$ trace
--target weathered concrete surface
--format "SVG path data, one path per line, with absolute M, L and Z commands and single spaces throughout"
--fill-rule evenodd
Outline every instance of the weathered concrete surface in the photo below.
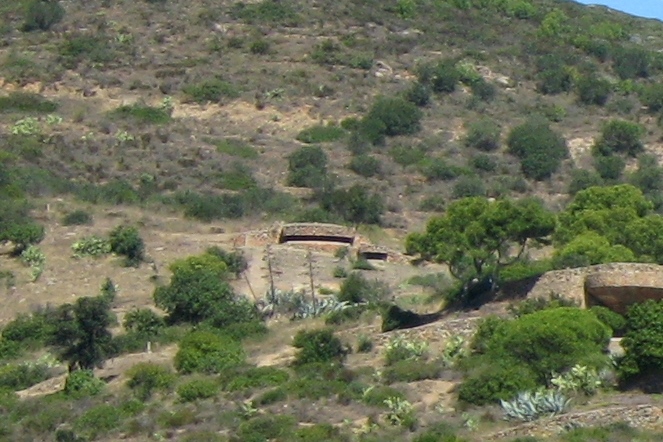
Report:
M 540 277 L 528 294 L 527 298 L 548 298 L 551 294 L 558 295 L 574 300 L 580 307 L 590 307 L 594 305 L 603 305 L 619 313 L 625 313 L 629 305 L 650 299 L 659 300 L 663 299 L 663 266 L 652 264 L 630 263 L 610 263 L 582 268 L 554 271 L 548 272 Z
M 603 305 L 623 315 L 631 304 L 644 302 L 650 299 L 657 300 L 663 299 L 663 266 L 643 264 L 622 264 L 609 266 L 599 266 L 588 273 L 585 280 L 586 304 L 591 305 Z

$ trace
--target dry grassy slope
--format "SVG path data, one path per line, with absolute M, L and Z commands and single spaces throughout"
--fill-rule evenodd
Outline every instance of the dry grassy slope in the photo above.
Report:
M 498 14 L 483 22 L 471 11 L 445 10 L 446 15 L 423 14 L 412 20 L 401 20 L 386 4 L 332 2 L 295 3 L 301 19 L 295 27 L 260 22 L 248 24 L 232 15 L 232 2 L 197 1 L 170 1 L 160 5 L 139 1 L 64 3 L 68 13 L 54 33 L 7 33 L 0 55 L 7 65 L 0 72 L 8 81 L 2 86 L 5 93 L 20 87 L 52 97 L 62 105 L 57 113 L 65 119 L 62 125 L 47 129 L 60 135 L 67 146 L 36 160 L 37 165 L 68 177 L 99 182 L 122 176 L 135 182 L 142 173 L 156 176 L 160 183 L 181 188 L 212 189 L 218 172 L 239 159 L 217 152 L 204 138 L 239 137 L 260 151 L 259 160 L 244 160 L 263 186 L 282 187 L 287 167 L 285 156 L 300 145 L 293 139 L 300 130 L 319 122 L 337 122 L 349 116 L 362 116 L 375 95 L 402 92 L 410 83 L 417 63 L 464 54 L 489 80 L 503 83 L 494 102 L 469 107 L 469 92 L 463 88 L 450 96 L 436 99 L 425 111 L 422 132 L 415 137 L 390 140 L 388 145 L 425 143 L 432 147 L 431 154 L 443 156 L 462 166 L 471 154 L 461 144 L 465 123 L 482 115 L 498 119 L 505 131 L 542 105 L 565 107 L 568 116 L 553 126 L 565 135 L 571 147 L 571 155 L 560 173 L 544 183 L 530 182 L 528 192 L 546 198 L 554 208 L 564 204 L 569 169 L 592 164 L 587 150 L 604 119 L 618 115 L 614 108 L 579 107 L 572 95 L 539 96 L 532 75 L 533 63 L 515 55 L 536 30 L 537 22 L 509 19 Z M 396 225 L 417 229 L 426 215 L 415 211 L 424 195 L 449 194 L 451 182 L 426 183 L 415 169 L 403 169 L 382 153 L 376 153 L 385 165 L 384 177 L 366 180 L 345 169 L 350 156 L 341 141 L 325 145 L 334 171 L 346 184 L 362 180 L 386 196 L 392 215 L 389 219 Z M 646 46 L 655 50 L 661 45 L 663 30 L 659 22 L 636 20 L 598 8 L 583 8 L 567 3 L 543 1 L 535 3 L 542 8 L 561 7 L 576 20 L 615 20 L 623 24 Z M 97 64 L 84 61 L 73 70 L 63 69 L 57 53 L 66 36 L 76 34 L 105 35 L 116 52 L 112 62 Z M 174 97 L 174 121 L 163 127 L 142 126 L 108 118 L 107 112 L 123 104 L 142 102 L 157 106 L 166 95 Z M 391 66 L 391 74 L 378 77 L 376 69 L 364 70 L 341 65 L 325 66 L 313 63 L 310 56 L 317 44 L 327 39 L 347 43 L 343 53 L 373 58 Z M 183 103 L 182 87 L 217 74 L 237 87 L 240 97 L 217 104 L 199 105 Z M 649 128 L 647 149 L 660 155 L 659 131 L 654 120 L 640 119 Z M 515 158 L 499 154 L 498 174 L 505 178 L 518 175 Z M 122 129 L 139 138 L 149 136 L 151 140 L 141 145 L 118 146 L 114 137 Z M 23 57 L 34 66 L 18 78 L 10 55 Z M 252 54 L 249 44 L 261 38 L 271 43 L 268 54 Z M 20 115 L 0 115 L 0 126 L 7 129 Z M 20 13 L 6 14 L 11 25 L 20 24 Z M 323 96 L 315 96 L 322 85 L 333 91 Z M 93 141 L 81 142 L 80 137 L 91 132 Z M 491 177 L 484 177 L 490 188 L 498 186 Z M 639 112 L 637 108 L 625 118 L 635 118 Z

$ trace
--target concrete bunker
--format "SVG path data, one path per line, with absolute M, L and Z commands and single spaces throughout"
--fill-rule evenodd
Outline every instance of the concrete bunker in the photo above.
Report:
M 311 223 L 297 223 L 293 224 L 285 224 L 281 230 L 278 240 L 280 244 L 295 242 L 311 242 L 334 243 L 352 246 L 355 241 L 355 232 L 343 226 L 333 224 Z

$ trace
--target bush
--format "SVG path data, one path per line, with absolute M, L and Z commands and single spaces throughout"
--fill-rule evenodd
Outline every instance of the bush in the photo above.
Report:
M 154 107 L 137 104 L 132 105 L 124 105 L 114 110 L 111 114 L 119 118 L 130 119 L 139 124 L 164 124 L 171 121 L 171 114 L 167 108 L 161 107 Z
M 317 424 L 297 429 L 294 434 L 295 440 L 302 442 L 317 442 L 321 441 L 334 442 L 346 442 L 350 440 L 348 437 L 342 434 L 340 429 L 326 423 Z
M 600 155 L 594 157 L 594 166 L 600 177 L 605 180 L 611 182 L 617 182 L 621 178 L 625 165 L 624 159 L 615 155 L 606 156 Z
M 286 440 L 292 433 L 296 425 L 296 420 L 294 416 L 284 415 L 261 415 L 244 422 L 239 426 L 238 435 L 243 442 L 258 442 L 270 440 Z
M 117 408 L 110 404 L 101 404 L 87 410 L 78 418 L 74 424 L 74 428 L 79 432 L 87 435 L 91 440 L 102 434 L 107 434 L 121 425 L 122 417 L 121 411 Z
M 622 120 L 612 120 L 603 126 L 600 138 L 595 143 L 593 148 L 595 153 L 598 153 L 603 156 L 608 156 L 617 153 L 622 153 L 633 157 L 644 150 L 644 146 L 641 139 L 645 132 L 644 127 L 638 124 Z
M 369 336 L 365 335 L 361 335 L 358 337 L 357 346 L 357 352 L 360 353 L 369 353 L 373 350 L 374 346 L 372 339 Z
M 321 188 L 326 182 L 328 157 L 322 149 L 318 146 L 303 146 L 288 157 L 289 166 L 288 185 L 298 187 Z
M 507 142 L 508 152 L 521 159 L 521 168 L 525 176 L 539 181 L 549 177 L 560 167 L 562 159 L 568 157 L 568 148 L 564 139 L 559 135 L 550 129 L 547 123 L 537 120 L 530 120 L 520 125 L 515 127 L 510 131 Z
M 447 181 L 456 178 L 466 171 L 462 168 L 450 164 L 442 158 L 434 157 L 432 158 L 428 158 L 420 163 L 421 167 L 421 171 L 428 181 L 435 181 L 442 180 Z
M 429 73 L 423 75 L 420 72 L 420 81 L 430 82 L 433 91 L 437 93 L 450 93 L 454 92 L 461 78 L 461 72 L 456 68 L 455 61 L 451 60 L 442 60 L 435 66 L 428 68 Z
M 92 215 L 87 212 L 83 210 L 76 210 L 65 215 L 62 220 L 62 224 L 65 226 L 80 225 L 89 225 L 93 224 L 93 219 Z
M 58 1 L 30 0 L 26 6 L 24 21 L 21 29 L 25 32 L 29 32 L 37 30 L 46 31 L 50 29 L 54 25 L 60 22 L 65 17 L 65 11 Z
M 158 335 L 165 326 L 165 322 L 163 318 L 155 313 L 152 309 L 145 308 L 135 309 L 128 312 L 125 317 L 123 322 L 123 326 L 126 331 L 149 337 Z
M 88 60 L 93 63 L 104 64 L 114 61 L 117 55 L 114 51 L 107 37 L 103 34 L 97 35 L 89 35 L 72 33 L 67 35 L 59 48 L 60 60 L 63 65 L 69 69 L 75 69 L 83 60 Z
M 487 119 L 481 119 L 467 125 L 467 134 L 465 137 L 464 142 L 466 146 L 475 148 L 484 151 L 495 151 L 499 146 L 500 140 L 501 128 L 494 121 Z
M 650 74 L 651 55 L 646 49 L 635 47 L 618 47 L 613 53 L 612 59 L 613 61 L 613 69 L 622 80 L 641 78 L 647 78 Z
M 649 112 L 654 113 L 659 111 L 663 109 L 663 84 L 657 83 L 646 85 L 639 95 L 640 100 L 642 104 L 648 107 Z
M 26 389 L 51 377 L 51 372 L 49 365 L 41 362 L 31 363 L 24 362 L 20 364 L 8 364 L 0 367 L 0 389 L 5 389 L 15 391 Z
M 233 274 L 237 279 L 245 271 L 248 269 L 248 262 L 242 251 L 238 250 L 231 252 L 226 251 L 216 246 L 207 248 L 206 253 L 216 257 L 226 264 L 227 271 Z
M 387 343 L 385 353 L 385 363 L 387 366 L 392 365 L 400 361 L 411 360 L 425 360 L 428 356 L 428 346 L 427 342 L 419 340 L 409 340 L 406 338 L 400 336 L 396 336 Z
M 395 363 L 384 368 L 382 372 L 382 381 L 387 384 L 399 382 L 414 382 L 429 379 L 438 379 L 443 371 L 444 365 L 436 361 L 407 360 L 403 360 Z
M 493 84 L 482 79 L 472 83 L 470 87 L 473 97 L 482 101 L 488 102 L 494 99 L 497 93 L 497 88 Z
M 626 332 L 621 344 L 626 353 L 619 366 L 619 373 L 622 382 L 628 382 L 640 376 L 656 374 L 658 376 L 663 370 L 663 358 L 660 349 L 663 344 L 663 330 L 661 326 L 663 315 L 663 301 L 648 300 L 642 303 L 633 304 L 628 310 L 626 316 Z
M 20 343 L 22 347 L 40 347 L 46 344 L 52 336 L 54 324 L 46 314 L 36 313 L 30 315 L 20 314 L 13 320 L 8 323 L 2 330 L 2 339 L 8 341 Z
M 551 67 L 542 71 L 537 75 L 538 79 L 537 88 L 541 93 L 548 95 L 558 94 L 570 91 L 573 85 L 573 77 L 571 71 L 567 66 L 561 65 L 556 65 L 558 66 Z
M 365 155 L 360 155 L 352 158 L 348 166 L 348 168 L 357 174 L 367 178 L 378 176 L 382 174 L 382 165 L 379 159 L 371 156 Z
M 103 391 L 105 384 L 102 380 L 96 378 L 91 370 L 78 370 L 70 373 L 67 377 L 65 382 L 64 391 L 66 395 L 76 399 L 86 397 L 98 395 Z
M 357 303 L 366 302 L 378 302 L 385 298 L 388 293 L 388 287 L 383 283 L 377 280 L 371 281 L 367 280 L 360 272 L 352 272 L 341 284 L 337 298 L 341 302 Z
M 542 297 L 526 299 L 517 303 L 509 305 L 507 309 L 513 316 L 517 318 L 543 310 L 552 309 L 563 307 L 578 307 L 577 303 L 574 300 L 566 298 L 560 295 L 556 295 L 551 293 L 551 294 L 548 298 Z
M 204 378 L 199 379 L 192 379 L 182 384 L 177 387 L 177 393 L 181 401 L 186 402 L 192 402 L 197 400 L 210 398 L 216 396 L 220 387 L 215 380 Z
M 320 207 L 327 212 L 337 216 L 347 222 L 358 224 L 380 224 L 382 215 L 385 209 L 382 196 L 377 193 L 369 193 L 367 187 L 356 184 L 347 189 L 334 189 L 324 192 L 318 196 L 320 203 Z
M 405 167 L 419 163 L 426 157 L 426 148 L 403 145 L 394 145 L 388 152 L 393 161 L 403 167 Z
M 401 391 L 394 388 L 393 387 L 377 385 L 378 386 L 372 386 L 365 390 L 364 395 L 363 393 L 362 401 L 368 405 L 378 407 L 385 407 L 385 400 L 389 398 L 396 398 L 405 399 L 405 395 Z
M 483 172 L 495 172 L 498 166 L 498 162 L 493 156 L 486 154 L 479 154 L 472 157 L 471 162 L 473 168 L 478 171 Z
M 578 79 L 576 87 L 576 93 L 579 101 L 584 104 L 601 106 L 605 105 L 612 91 L 612 86 L 608 81 L 592 75 L 583 76 Z
M 73 243 L 71 247 L 75 258 L 80 258 L 89 256 L 92 257 L 99 257 L 111 253 L 111 245 L 109 240 L 95 236 L 87 236 Z
M 202 373 L 211 374 L 220 373 L 228 369 L 239 366 L 243 364 L 246 356 L 241 344 L 237 341 L 231 338 L 214 334 L 210 332 L 202 331 L 197 331 L 191 333 L 184 338 L 180 344 L 174 361 L 175 367 L 179 372 L 184 374 L 195 373 Z
M 362 121 L 362 128 L 375 124 L 381 128 L 383 128 L 377 132 L 381 135 L 392 136 L 414 134 L 420 130 L 420 121 L 423 115 L 420 109 L 412 103 L 401 98 L 395 97 L 378 97 L 367 114 Z
M 406 90 L 404 96 L 406 100 L 414 104 L 419 107 L 427 106 L 430 102 L 431 96 L 431 92 L 430 88 L 426 85 L 419 82 L 415 82 Z
M 596 172 L 584 169 L 574 169 L 571 174 L 571 180 L 569 184 L 568 191 L 569 195 L 574 195 L 580 191 L 590 187 L 603 185 L 603 178 Z
M 292 345 L 300 351 L 295 355 L 294 365 L 300 365 L 322 362 L 342 362 L 347 355 L 348 351 L 339 338 L 333 335 L 332 329 L 321 329 L 311 331 L 301 330 L 296 334 Z
M 135 267 L 139 266 L 144 259 L 144 243 L 138 230 L 134 227 L 126 225 L 119 225 L 110 232 L 109 239 L 112 252 L 125 257 L 125 265 Z
M 0 97 L 0 113 L 9 112 L 44 113 L 51 113 L 57 110 L 58 106 L 56 103 L 46 99 L 42 96 L 34 93 L 18 92 L 13 92 L 6 96 Z
M 135 365 L 128 370 L 126 374 L 128 378 L 127 382 L 127 386 L 132 389 L 138 398 L 143 401 L 149 400 L 155 390 L 162 390 L 166 391 L 171 388 L 175 381 L 175 376 L 168 367 L 149 362 L 143 362 Z
M 452 198 L 458 199 L 462 198 L 482 196 L 486 196 L 486 189 L 483 181 L 480 177 L 476 176 L 462 175 L 454 184 L 452 191 Z
M 482 366 L 477 369 L 466 378 L 458 388 L 458 399 L 465 402 L 476 405 L 483 405 L 496 403 L 500 400 L 508 400 L 512 398 L 522 391 L 526 391 L 534 389 L 537 384 L 535 378 L 534 373 L 525 366 L 516 364 L 500 363 L 493 361 Z
M 187 85 L 183 88 L 183 92 L 189 96 L 191 100 L 200 104 L 203 104 L 208 102 L 217 103 L 221 102 L 224 98 L 231 99 L 238 98 L 240 94 L 236 86 L 219 78 L 213 78 L 194 84 Z
M 335 141 L 343 137 L 347 132 L 341 127 L 329 124 L 330 125 L 316 125 L 300 131 L 296 138 L 297 140 L 308 144 L 312 144 Z
M 288 26 L 297 26 L 299 22 L 300 18 L 292 4 L 288 2 L 279 2 L 275 0 L 263 0 L 256 3 L 245 3 L 241 2 L 235 3 L 230 12 L 233 18 L 238 18 L 249 24 L 268 23 L 268 24 Z
M 210 140 L 216 147 L 217 152 L 228 155 L 245 159 L 255 159 L 259 158 L 259 153 L 255 148 L 241 140 L 233 138 L 226 138 L 219 140 Z
M 260 55 L 264 55 L 269 53 L 270 47 L 270 42 L 264 39 L 257 39 L 250 43 L 249 49 L 252 54 Z
M 269 366 L 262 367 L 252 367 L 237 373 L 226 373 L 223 389 L 226 391 L 241 391 L 258 388 L 262 388 L 281 385 L 285 383 L 289 380 L 290 376 L 288 372 L 284 370 Z

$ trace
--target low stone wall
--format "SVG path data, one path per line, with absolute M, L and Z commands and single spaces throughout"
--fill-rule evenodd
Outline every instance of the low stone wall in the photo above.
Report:
M 630 425 L 637 428 L 660 429 L 663 424 L 663 412 L 660 407 L 651 405 L 641 405 L 628 407 L 613 407 L 577 413 L 570 413 L 519 425 L 511 428 L 494 433 L 485 437 L 484 440 L 509 440 L 514 438 L 531 436 L 536 437 L 547 437 L 559 434 L 570 428 L 579 427 L 590 427 L 601 426 L 619 422 L 626 422 Z

